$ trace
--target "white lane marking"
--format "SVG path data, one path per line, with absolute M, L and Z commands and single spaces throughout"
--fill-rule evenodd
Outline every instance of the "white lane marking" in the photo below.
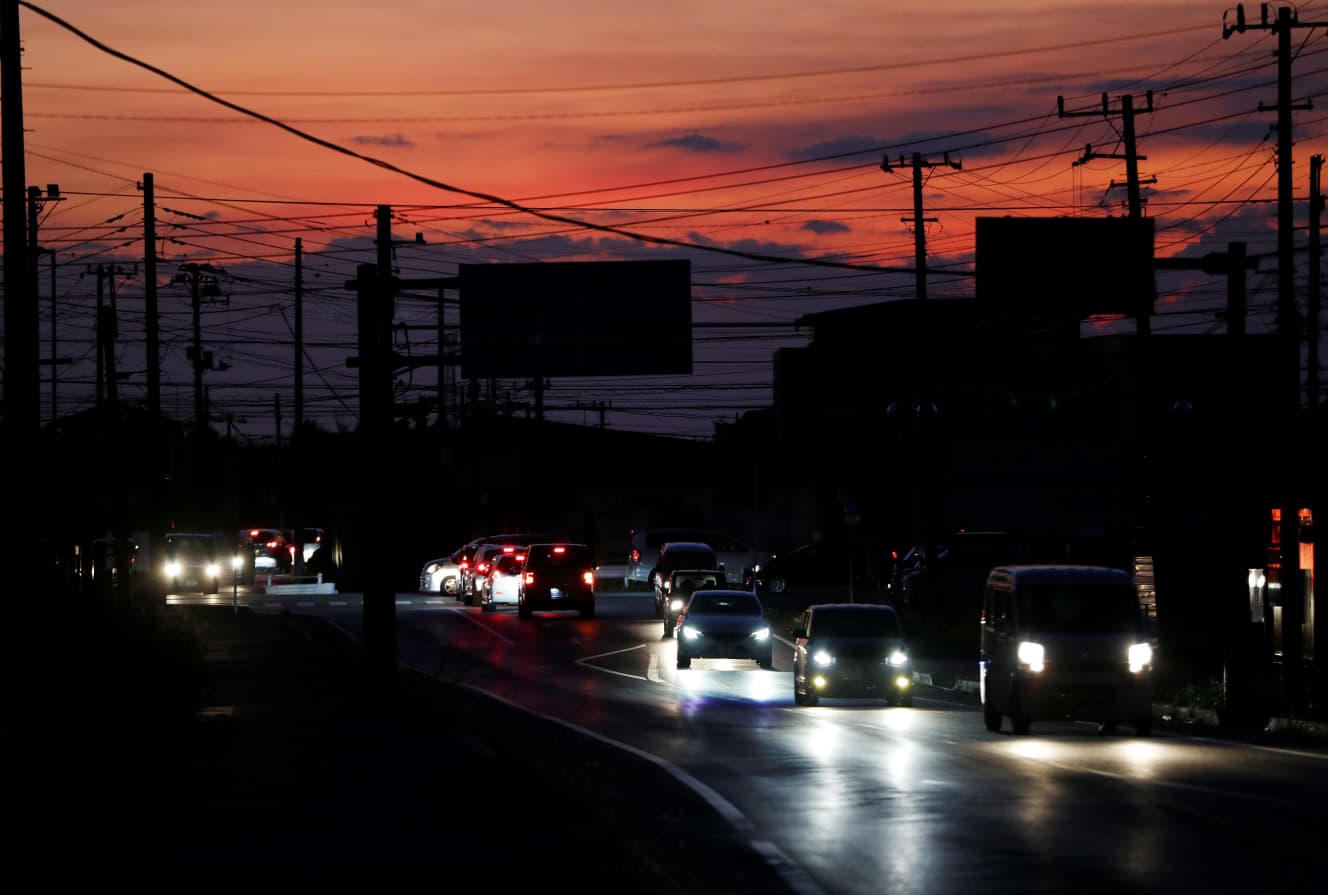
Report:
M 756 827 L 738 808 L 710 786 L 671 762 L 641 749 L 555 716 L 533 711 L 517 703 L 478 687 L 462 682 L 461 686 L 494 699 L 520 711 L 542 718 L 651 762 L 691 789 L 711 806 L 788 885 L 796 895 L 828 895 L 825 891 L 798 865 L 773 842 L 756 837 Z
M 588 656 L 578 659 L 574 663 L 600 672 L 612 674 L 637 680 L 649 680 L 648 676 L 644 678 L 638 675 L 601 667 L 590 663 L 595 660 L 632 651 L 646 647 L 646 644 L 642 643 L 634 646 Z M 651 662 L 652 668 L 656 660 L 652 652 Z

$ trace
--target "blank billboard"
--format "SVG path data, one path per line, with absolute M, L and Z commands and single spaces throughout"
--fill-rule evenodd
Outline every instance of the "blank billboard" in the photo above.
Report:
M 500 264 L 463 264 L 459 266 L 461 376 L 468 378 L 690 374 L 692 370 L 692 335 L 690 261 L 568 262 Z
M 1069 217 L 1025 218 L 978 218 L 976 222 L 975 299 L 981 312 L 1003 318 L 1078 320 L 1097 314 L 1121 314 L 1133 316 L 1151 312 L 1155 291 L 1153 277 L 1154 221 L 1150 218 L 1073 218 Z

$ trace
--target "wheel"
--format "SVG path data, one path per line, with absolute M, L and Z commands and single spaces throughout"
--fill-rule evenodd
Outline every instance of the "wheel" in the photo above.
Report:
M 532 612 L 523 594 L 518 595 L 518 606 L 517 611 L 519 619 L 530 619 L 532 616 Z
M 1013 733 L 1020 735 L 1028 735 L 1031 729 L 1031 718 L 1026 715 L 1015 714 L 1011 716 Z
M 674 626 L 670 621 L 666 619 L 663 626 L 663 638 L 669 638 L 673 637 L 674 631 Z
M 451 596 L 456 596 L 459 591 L 459 581 L 454 577 L 449 577 L 443 580 L 440 590 L 445 594 Z
M 1000 732 L 1003 717 L 1001 713 L 990 706 L 991 705 L 983 704 L 983 716 L 984 724 L 987 730 L 993 732 Z
M 1099 723 L 1098 732 L 1104 734 L 1114 734 L 1117 729 L 1117 722 L 1114 720 L 1105 720 Z
M 775 575 L 769 579 L 766 585 L 767 590 L 772 593 L 777 594 L 783 593 L 787 586 L 786 579 L 780 575 Z
M 583 619 L 595 619 L 595 608 L 592 604 L 591 606 L 584 608 L 580 611 L 580 614 Z
M 462 598 L 463 605 L 470 606 L 474 605 L 475 597 L 473 593 L 465 593 Z
M 1140 737 L 1146 737 L 1151 736 L 1152 730 L 1152 717 L 1147 718 L 1142 718 L 1136 721 L 1134 725 L 1136 735 Z
M 897 707 L 912 708 L 913 704 L 913 697 L 911 692 L 902 694 L 893 702 Z
M 796 679 L 795 677 L 793 688 L 793 696 L 795 705 L 801 706 L 806 704 L 804 694 L 799 691 L 797 685 Z
M 691 658 L 679 655 L 677 659 L 676 666 L 679 669 L 689 669 L 691 665 Z

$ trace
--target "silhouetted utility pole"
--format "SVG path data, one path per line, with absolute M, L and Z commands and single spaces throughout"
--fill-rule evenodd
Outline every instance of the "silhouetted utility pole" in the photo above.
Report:
M 304 414 L 303 389 L 303 261 L 302 238 L 295 238 L 294 313 L 294 396 L 293 443 L 299 444 L 299 432 L 303 424 Z
M 950 159 L 946 152 L 941 162 L 928 161 L 921 153 L 915 152 L 907 159 L 902 155 L 893 167 L 887 155 L 882 159 L 881 169 L 889 174 L 896 168 L 912 168 L 913 216 L 901 220 L 913 226 L 915 239 L 915 280 L 916 298 L 913 306 L 914 320 L 913 331 L 916 340 L 919 362 L 916 366 L 916 391 L 917 463 L 916 487 L 918 539 L 932 572 L 926 576 L 930 588 L 929 599 L 933 610 L 938 607 L 936 563 L 935 520 L 942 516 L 937 488 L 940 481 L 940 471 L 932 466 L 939 462 L 940 452 L 932 449 L 933 420 L 931 338 L 927 307 L 926 223 L 937 220 L 923 216 L 923 172 L 939 166 L 961 169 L 961 163 Z
M 143 193 L 144 219 L 144 291 L 146 358 L 147 411 L 154 428 L 160 419 L 160 363 L 159 326 L 155 216 L 155 198 L 153 174 L 145 173 L 139 186 Z
M 36 186 L 28 186 L 28 244 L 29 260 L 32 266 L 31 277 L 34 302 L 39 299 L 39 259 L 42 254 L 51 254 L 51 288 L 50 293 L 51 319 L 51 356 L 48 362 L 39 360 L 39 364 L 50 363 L 52 396 L 51 419 L 53 423 L 57 415 L 56 396 L 56 368 L 58 361 L 56 357 L 56 296 L 55 251 L 41 248 L 39 234 L 41 213 L 48 202 L 62 202 L 58 185 L 47 185 L 44 196 L 42 189 Z
M 1326 200 L 1321 188 L 1321 173 L 1325 158 L 1321 155 L 1313 155 L 1311 161 L 1309 208 L 1309 238 L 1306 328 L 1307 372 L 1307 405 L 1310 415 L 1317 418 L 1319 399 L 1319 387 L 1320 365 L 1319 356 L 1321 289 L 1321 218 Z
M 1282 652 L 1283 696 L 1286 709 L 1295 710 L 1303 701 L 1303 659 L 1304 585 L 1299 560 L 1299 507 L 1304 487 L 1299 480 L 1300 467 L 1296 425 L 1300 403 L 1300 338 L 1295 290 L 1293 160 L 1293 111 L 1312 108 L 1307 104 L 1292 104 L 1291 64 L 1293 56 L 1291 39 L 1293 28 L 1324 28 L 1327 22 L 1301 22 L 1293 7 L 1280 7 L 1275 21 L 1269 21 L 1268 4 L 1261 4 L 1261 17 L 1258 25 L 1246 21 L 1243 4 L 1236 4 L 1236 22 L 1229 26 L 1223 13 L 1223 38 L 1250 30 L 1270 31 L 1277 36 L 1278 88 L 1277 92 L 1278 256 L 1278 331 L 1286 347 L 1283 353 L 1290 388 L 1281 425 L 1284 446 L 1278 466 L 1282 470 L 1280 536 L 1280 567 L 1278 571 L 1282 608 Z M 1258 111 L 1269 111 L 1261 101 Z
M 207 430 L 209 415 L 203 380 L 204 369 L 224 369 L 229 365 L 213 366 L 213 355 L 202 348 L 201 309 L 203 298 L 216 298 L 221 294 L 217 279 L 224 273 L 221 269 L 208 264 L 186 263 L 173 280 L 178 283 L 188 283 L 191 291 L 192 325 L 192 343 L 187 353 L 193 367 L 193 384 L 195 419 L 195 432 L 200 435 Z
M 116 369 L 116 344 L 118 337 L 118 314 L 114 278 L 118 275 L 134 275 L 137 271 L 136 265 L 130 270 L 115 264 L 88 265 L 87 272 L 97 274 L 97 306 L 96 331 L 97 353 L 96 402 L 99 407 L 106 401 L 114 405 L 118 400 L 118 375 Z
M 1128 217 L 1132 219 L 1142 219 L 1142 207 L 1141 182 L 1139 177 L 1138 162 L 1148 157 L 1137 154 L 1134 119 L 1136 114 L 1132 96 L 1127 94 L 1120 97 L 1120 112 L 1111 111 L 1108 95 L 1104 93 L 1101 98 L 1101 109 L 1090 111 L 1067 112 L 1064 107 L 1064 96 L 1058 97 L 1058 114 L 1060 118 L 1077 117 L 1109 117 L 1118 113 L 1122 121 L 1121 139 L 1123 146 L 1122 153 L 1104 153 L 1094 151 L 1092 144 L 1086 145 L 1084 154 L 1075 164 L 1083 164 L 1094 159 L 1112 159 L 1125 161 Z M 1136 317 L 1137 332 L 1141 336 L 1148 336 L 1151 329 L 1152 295 L 1144 307 L 1139 308 Z M 1146 93 L 1146 106 L 1142 111 L 1153 112 L 1153 95 L 1151 90 Z M 1156 183 L 1156 178 L 1150 178 L 1147 183 Z M 1111 187 L 1118 186 L 1113 180 Z
M 26 187 L 22 73 L 22 49 L 19 26 L 19 5 L 17 0 L 0 0 L 0 94 L 5 98 L 0 110 L 0 138 L 3 142 L 3 201 L 10 213 L 4 214 L 4 309 L 5 331 L 4 422 L 7 448 L 12 468 L 26 469 L 27 456 L 18 453 L 34 446 L 40 428 L 38 350 L 39 340 L 35 268 L 30 257 L 26 216 L 18 210 L 24 208 Z

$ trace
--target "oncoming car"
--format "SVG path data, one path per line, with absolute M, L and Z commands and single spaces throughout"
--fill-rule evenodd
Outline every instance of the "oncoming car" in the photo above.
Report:
M 811 605 L 801 614 L 792 632 L 795 639 L 794 654 L 793 696 L 796 705 L 816 706 L 821 698 L 877 698 L 897 706 L 910 707 L 912 703 L 912 667 L 903 628 L 894 608 L 881 604 L 825 603 Z
M 222 566 L 218 539 L 215 535 L 204 533 L 190 533 L 171 531 L 165 537 L 165 562 L 163 570 L 170 593 L 195 592 L 214 594 L 219 592 Z
M 672 637 L 678 618 L 692 594 L 699 589 L 724 587 L 724 571 L 716 569 L 687 569 L 676 570 L 663 582 L 664 600 L 663 637 Z
M 677 623 L 677 669 L 688 669 L 694 658 L 732 658 L 753 660 L 763 669 L 772 668 L 772 637 L 762 604 L 751 591 L 732 589 L 703 589 L 694 591 Z

